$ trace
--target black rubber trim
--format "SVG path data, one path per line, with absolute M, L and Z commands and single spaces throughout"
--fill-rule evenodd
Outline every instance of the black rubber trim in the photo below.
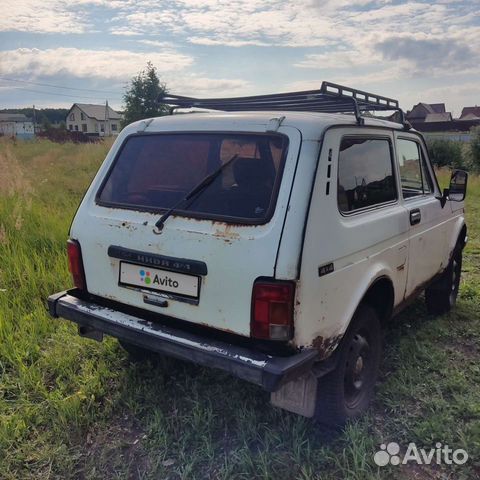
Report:
M 150 321 L 105 307 L 88 300 L 78 298 L 73 290 L 53 294 L 47 299 L 51 316 L 64 318 L 74 322 L 81 326 L 90 328 L 133 344 L 153 351 L 208 367 L 224 370 L 237 377 L 255 384 L 270 392 L 276 390 L 284 383 L 310 370 L 319 353 L 312 349 L 307 349 L 293 355 L 284 357 L 268 355 L 255 350 L 204 337 L 200 335 Z
M 66 295 L 67 295 L 67 291 L 63 291 L 55 294 L 50 295 L 47 300 L 49 313 L 52 317 L 57 318 L 58 318 L 58 316 L 56 312 L 56 305 L 58 300 Z
M 208 272 L 206 263 L 201 261 L 167 256 L 125 248 L 120 246 L 111 245 L 108 249 L 108 256 L 141 265 L 158 268 L 181 273 L 197 275 L 207 275 Z

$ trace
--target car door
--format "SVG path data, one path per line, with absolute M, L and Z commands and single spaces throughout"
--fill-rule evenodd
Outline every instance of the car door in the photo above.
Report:
M 299 285 L 297 289 L 297 315 L 295 325 L 295 340 L 298 345 L 306 345 L 317 339 L 335 338 L 344 333 L 354 313 L 369 287 L 380 278 L 392 281 L 395 307 L 403 301 L 406 284 L 409 231 L 408 217 L 398 187 L 398 175 L 395 163 L 393 134 L 391 130 L 368 127 L 339 126 L 328 129 L 324 137 L 304 238 Z
M 401 133 L 395 134 L 396 152 L 402 196 L 406 208 L 410 226 L 409 239 L 409 250 L 407 284 L 405 293 L 407 297 L 421 287 L 445 267 L 448 256 L 446 252 L 449 215 L 439 200 L 440 192 L 430 165 L 427 159 L 427 154 L 422 143 L 416 134 Z

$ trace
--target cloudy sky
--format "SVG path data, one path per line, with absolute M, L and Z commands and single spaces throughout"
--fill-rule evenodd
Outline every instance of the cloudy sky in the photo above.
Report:
M 421 0 L 406 2 L 391 0 L 81 0 L 2 0 L 0 20 L 0 108 L 27 106 L 70 106 L 72 102 L 97 103 L 107 100 L 115 108 L 121 108 L 123 91 L 129 79 L 151 61 L 172 93 L 201 96 L 256 94 L 315 88 L 325 79 L 400 99 L 401 104 L 406 110 L 418 102 L 446 102 L 448 109 L 458 116 L 463 105 L 480 105 L 480 0 Z

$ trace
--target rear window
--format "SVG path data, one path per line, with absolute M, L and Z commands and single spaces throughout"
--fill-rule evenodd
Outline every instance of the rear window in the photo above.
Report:
M 287 150 L 288 140 L 285 136 L 277 134 L 209 134 L 192 133 L 188 134 L 163 134 L 131 136 L 125 142 L 97 196 L 97 202 L 103 205 L 158 212 L 166 210 L 177 203 L 206 177 L 235 156 L 236 158 L 225 167 L 216 179 L 185 205 L 179 208 L 179 212 L 187 216 L 242 220 L 258 223 L 267 220 L 273 211 Z
M 394 177 L 391 145 L 388 139 L 362 138 L 347 138 L 342 139 L 340 150 L 338 168 L 338 183 L 337 198 L 340 211 L 346 213 L 396 200 L 397 196 Z

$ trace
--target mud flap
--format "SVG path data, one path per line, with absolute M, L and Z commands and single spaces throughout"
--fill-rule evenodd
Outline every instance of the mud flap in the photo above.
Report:
M 295 379 L 282 385 L 277 391 L 271 393 L 271 398 L 270 400 L 272 405 L 306 417 L 313 417 L 315 413 L 315 409 L 317 392 L 317 377 L 310 371 Z

